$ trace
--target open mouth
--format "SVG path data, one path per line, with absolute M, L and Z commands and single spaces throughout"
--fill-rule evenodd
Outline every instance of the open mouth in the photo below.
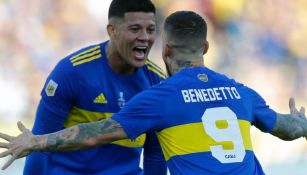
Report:
M 134 47 L 133 50 L 135 58 L 139 60 L 144 60 L 145 58 L 148 47 L 146 46 L 136 46 L 138 47 Z

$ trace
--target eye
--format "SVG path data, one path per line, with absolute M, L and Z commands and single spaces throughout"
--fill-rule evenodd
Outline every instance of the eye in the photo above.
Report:
M 130 31 L 134 32 L 132 33 L 136 33 L 140 30 L 139 29 L 138 27 L 133 27 L 129 29 L 131 30 Z
M 154 28 L 148 28 L 147 31 L 149 33 L 154 33 L 156 29 Z

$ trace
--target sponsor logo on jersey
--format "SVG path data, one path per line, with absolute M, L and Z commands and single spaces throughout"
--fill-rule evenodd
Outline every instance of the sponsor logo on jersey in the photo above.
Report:
M 106 104 L 107 102 L 107 101 L 103 93 L 101 93 L 94 99 L 94 103 L 101 104 Z
M 51 81 L 50 79 L 46 87 L 45 88 L 45 92 L 47 96 L 54 96 L 57 88 L 58 86 L 58 84 L 56 82 L 51 79 Z

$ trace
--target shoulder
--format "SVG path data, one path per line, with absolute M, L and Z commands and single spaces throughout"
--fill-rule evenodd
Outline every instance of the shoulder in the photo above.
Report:
M 94 44 L 96 45 L 91 45 L 80 49 L 72 53 L 60 60 L 54 69 L 53 72 L 57 72 L 63 74 L 72 74 L 76 72 L 77 71 L 82 70 L 89 66 L 83 66 L 86 65 L 91 65 L 92 62 L 93 64 L 95 60 L 102 58 L 102 56 L 104 52 L 102 46 L 102 44 Z
M 237 81 L 234 79 L 222 74 L 216 73 L 216 75 L 220 81 L 223 81 L 227 83 L 225 84 L 229 84 L 228 85 L 236 87 L 239 92 L 243 92 L 241 93 L 246 95 L 245 96 L 251 99 L 255 102 L 262 102 L 264 101 L 260 94 L 253 89 L 247 86 L 242 83 Z
M 254 91 L 248 87 L 246 86 L 242 83 L 237 81 L 233 78 L 231 78 L 223 74 L 217 72 L 211 71 L 209 74 L 209 82 L 210 80 L 210 76 L 211 76 L 213 80 L 212 82 L 214 86 L 223 87 L 232 87 L 236 89 L 240 94 L 241 95 L 242 95 L 249 98 L 248 96 L 249 96 L 254 93 Z
M 152 61 L 148 59 L 147 59 L 145 63 L 144 67 L 149 73 L 149 74 L 160 77 L 161 79 L 165 79 L 166 77 L 166 76 L 161 68 L 156 64 Z
M 154 86 L 148 90 L 148 94 L 153 93 L 151 94 L 156 94 L 156 96 L 165 97 L 170 96 L 179 89 L 185 84 L 184 81 L 180 81 L 182 80 L 182 76 L 172 76 L 162 81 L 158 84 Z
M 96 45 L 91 45 L 83 48 L 69 55 L 65 58 L 63 58 L 73 66 L 71 67 L 76 67 L 93 61 L 102 57 L 104 50 L 103 45 L 105 44 L 94 44 Z
M 237 81 L 235 79 L 228 76 L 224 74 L 217 72 L 216 72 L 212 70 L 208 69 L 209 71 L 209 76 L 211 76 L 216 80 L 223 83 L 226 83 L 233 86 L 239 86 L 243 87 L 244 85 L 244 84 Z

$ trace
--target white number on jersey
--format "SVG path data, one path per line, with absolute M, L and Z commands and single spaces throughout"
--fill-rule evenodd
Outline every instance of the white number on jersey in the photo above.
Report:
M 227 163 L 242 162 L 246 154 L 241 134 L 236 114 L 232 110 L 227 107 L 220 107 L 216 108 L 210 108 L 205 111 L 202 117 L 202 121 L 204 126 L 205 132 L 217 142 L 231 141 L 234 145 L 232 150 L 223 149 L 223 146 L 221 145 L 210 146 L 212 156 L 219 160 L 219 161 L 223 163 Z M 217 121 L 222 121 L 227 122 L 227 128 L 218 128 Z

